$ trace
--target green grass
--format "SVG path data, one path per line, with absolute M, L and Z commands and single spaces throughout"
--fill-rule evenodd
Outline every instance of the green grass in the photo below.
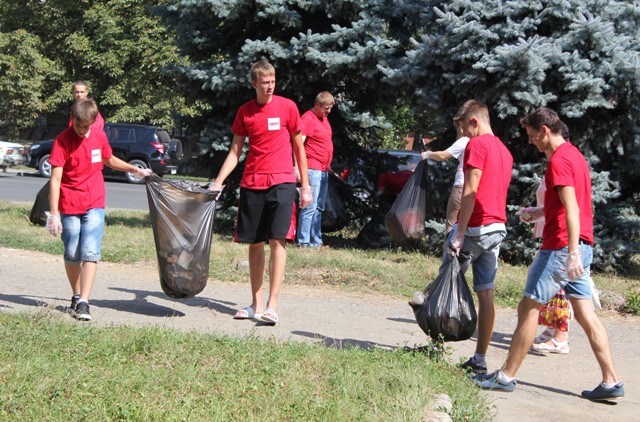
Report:
M 147 421 L 190 420 L 267 420 L 327 420 L 408 421 L 419 420 L 434 393 L 448 393 L 454 402 L 453 420 L 480 421 L 489 419 L 491 410 L 484 402 L 478 389 L 466 380 L 460 371 L 453 370 L 442 360 L 429 359 L 425 355 L 401 351 L 365 350 L 358 348 L 337 349 L 303 343 L 263 341 L 253 338 L 236 339 L 197 333 L 183 333 L 165 329 L 120 327 L 102 328 L 66 322 L 61 317 L 41 309 L 30 314 L 8 315 L 0 312 L 0 329 L 3 334 L 0 351 L 0 419 L 19 420 L 124 420 Z

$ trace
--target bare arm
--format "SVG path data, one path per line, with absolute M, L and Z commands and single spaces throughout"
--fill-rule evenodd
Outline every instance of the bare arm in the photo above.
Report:
M 113 169 L 119 171 L 127 172 L 132 173 L 138 173 L 138 168 L 120 159 L 113 155 L 108 158 L 103 160 L 103 164 L 104 164 Z
M 294 151 L 295 161 L 297 165 L 300 175 L 301 187 L 309 187 L 308 174 L 308 167 L 306 153 L 304 147 L 303 138 L 300 131 L 292 135 L 292 140 Z
M 453 157 L 447 150 L 437 151 L 431 151 L 429 150 L 425 153 L 427 158 L 432 160 L 439 161 L 444 161 L 449 159 Z
M 566 210 L 566 223 L 568 235 L 568 246 L 569 252 L 578 251 L 579 245 L 580 223 L 580 212 L 575 193 L 575 189 L 571 186 L 561 186 L 557 188 L 560 199 Z
M 478 188 L 482 175 L 482 170 L 474 167 L 468 167 L 465 173 L 465 180 L 463 192 L 462 194 L 461 205 L 458 221 L 458 232 L 463 234 L 466 230 L 475 205 L 475 202 Z
M 214 182 L 222 185 L 231 172 L 235 169 L 239 161 L 243 146 L 245 142 L 245 136 L 234 135 L 234 137 L 227 156 Z
M 63 172 L 63 167 L 52 167 L 51 172 L 50 184 L 49 195 L 49 205 L 50 213 L 54 215 L 59 214 L 59 205 L 60 191 L 61 179 Z

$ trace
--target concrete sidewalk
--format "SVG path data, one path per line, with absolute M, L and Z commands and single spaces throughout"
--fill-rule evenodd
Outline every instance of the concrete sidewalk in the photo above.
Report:
M 255 336 L 283 340 L 317 342 L 325 345 L 391 348 L 424 344 L 426 337 L 416 323 L 406 298 L 350 293 L 332 289 L 283 285 L 278 313 L 281 321 L 275 326 L 249 320 L 237 321 L 232 318 L 235 311 L 249 305 L 249 284 L 225 283 L 211 280 L 203 292 L 190 300 L 174 300 L 166 296 L 160 288 L 157 269 L 154 265 L 127 265 L 100 263 L 91 303 L 93 320 L 89 324 L 100 326 L 121 325 L 155 325 L 186 331 L 207 332 L 231 336 Z M 638 355 L 640 348 L 640 317 L 624 317 L 611 313 L 601 313 L 603 320 L 608 330 L 618 373 L 625 383 L 626 396 L 616 404 L 593 403 L 579 397 L 582 390 L 594 388 L 601 378 L 597 364 L 582 330 L 576 324 L 571 333 L 571 351 L 570 355 L 527 356 L 519 374 L 518 388 L 512 393 L 486 392 L 497 410 L 496 421 L 528 420 L 599 421 L 615 419 L 622 421 L 640 420 Z M 46 306 L 62 311 L 69 301 L 69 290 L 61 257 L 28 251 L 0 248 L 0 310 L 7 312 L 32 312 L 38 306 Z M 488 354 L 489 370 L 497 369 L 505 359 L 516 320 L 515 309 L 499 309 L 494 335 Z M 451 359 L 455 363 L 473 353 L 475 342 L 473 338 L 469 341 L 446 344 L 453 349 Z

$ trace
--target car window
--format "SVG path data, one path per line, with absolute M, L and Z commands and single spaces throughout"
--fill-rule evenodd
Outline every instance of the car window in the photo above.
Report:
M 123 142 L 121 143 L 130 142 L 135 142 L 135 137 L 133 129 L 121 128 L 111 128 L 109 135 L 109 140 L 112 142 Z

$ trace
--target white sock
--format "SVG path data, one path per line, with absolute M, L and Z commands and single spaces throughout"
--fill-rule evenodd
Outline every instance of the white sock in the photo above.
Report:
M 600 384 L 606 389 L 611 389 L 615 387 L 618 383 L 610 384 L 604 382 L 604 381 Z
M 497 378 L 497 381 L 503 384 L 508 384 L 512 382 L 517 378 L 513 377 L 507 377 L 502 370 L 499 370 Z
M 79 299 L 78 302 L 79 303 L 84 303 L 82 302 L 86 303 L 89 303 L 88 300 L 83 299 Z
M 474 353 L 473 358 L 472 357 L 473 362 L 477 364 L 481 363 L 485 363 L 485 356 L 487 355 L 482 354 Z

